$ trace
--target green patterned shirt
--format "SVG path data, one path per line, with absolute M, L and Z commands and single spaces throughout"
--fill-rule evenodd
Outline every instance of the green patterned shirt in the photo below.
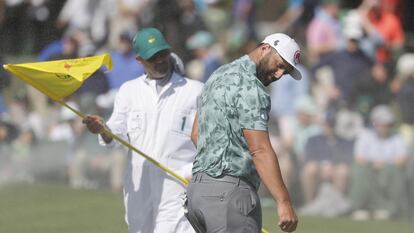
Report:
M 218 177 L 222 175 L 227 175 L 239 177 L 246 179 L 258 189 L 260 181 L 245 139 L 243 133 L 243 129 L 250 129 L 267 131 L 268 118 L 270 109 L 270 98 L 266 91 L 264 85 L 256 78 L 256 66 L 252 60 L 246 55 L 229 64 L 222 66 L 211 75 L 204 87 L 199 100 L 198 112 L 199 116 L 198 125 L 198 136 L 197 153 L 193 168 L 193 174 L 200 172 L 204 172 L 213 177 Z

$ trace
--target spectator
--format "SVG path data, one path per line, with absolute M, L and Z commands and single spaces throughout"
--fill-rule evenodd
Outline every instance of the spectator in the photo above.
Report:
M 319 124 L 318 108 L 316 104 L 311 96 L 304 96 L 300 98 L 295 102 L 296 120 L 294 126 L 294 138 L 293 143 L 291 146 L 293 153 L 297 156 L 299 164 L 302 165 L 305 159 L 305 146 L 309 138 L 316 135 L 320 133 L 322 129 Z
M 400 113 L 401 122 L 400 129 L 401 132 L 404 137 L 409 145 L 414 148 L 414 110 L 412 106 L 414 99 L 414 42 L 410 42 L 412 43 L 407 43 L 406 52 L 398 59 L 397 64 L 397 72 L 396 77 L 393 83 L 393 90 L 396 94 L 397 105 Z
M 96 139 L 94 135 L 90 134 L 86 131 L 81 123 L 82 119 L 73 112 L 67 108 L 60 107 L 59 114 L 59 121 L 50 128 L 48 138 L 51 142 L 66 142 L 68 146 L 65 152 L 65 160 L 66 169 L 65 174 L 68 180 L 70 188 L 97 188 L 104 184 L 109 183 L 112 191 L 119 192 L 123 184 L 122 179 L 126 160 L 125 156 L 116 151 L 109 153 L 94 143 Z M 81 109 L 76 102 L 68 101 L 67 104 L 77 110 Z M 109 182 L 105 182 L 104 179 L 98 177 L 97 174 L 109 174 Z
M 411 37 L 411 43 L 407 42 L 405 53 L 397 60 L 397 76 L 395 79 L 394 88 L 396 93 L 397 105 L 399 110 L 401 123 L 399 129 L 399 130 L 409 147 L 410 160 L 407 167 L 409 184 L 409 207 L 412 211 L 414 207 L 414 134 L 414 110 L 412 106 L 414 99 L 414 45 Z M 411 211 L 411 216 L 414 220 L 414 212 Z
M 291 79 L 284 79 L 280 80 L 277 84 L 271 84 L 271 108 L 270 115 L 272 120 L 276 125 L 280 136 L 282 141 L 282 145 L 291 145 L 293 142 L 293 128 L 294 120 L 296 112 L 295 105 L 285 101 L 287 99 L 288 99 L 295 103 L 303 97 L 308 95 L 309 91 L 310 83 L 308 72 L 304 66 L 300 65 L 297 67 L 301 70 L 302 76 L 301 82 L 295 82 Z
M 19 55 L 24 53 L 29 41 L 28 32 L 29 31 L 25 29 L 28 27 L 29 20 L 26 14 L 27 12 L 28 5 L 27 1 L 23 0 L 17 0 L 13 1 L 4 1 L 4 13 L 3 22 L 0 21 L 0 54 Z
M 345 39 L 350 36 L 355 38 L 359 40 L 359 46 L 364 53 L 373 60 L 376 60 L 376 56 L 377 48 L 383 44 L 384 42 L 382 35 L 380 33 L 366 16 L 366 14 L 363 3 L 357 8 L 349 11 L 346 15 L 343 20 L 343 34 L 345 35 Z
M 138 1 L 122 0 L 118 0 L 113 7 L 114 13 L 111 14 L 110 36 L 109 40 L 110 48 L 117 48 L 119 45 L 119 39 L 122 34 L 127 31 L 133 32 L 138 30 L 138 23 L 146 24 L 146 21 L 152 19 L 152 10 L 151 6 L 153 1 Z
M 390 76 L 388 71 L 384 65 L 380 63 L 375 63 L 370 70 L 364 72 L 357 76 L 353 87 L 350 95 L 350 99 L 349 104 L 352 109 L 360 113 L 364 116 L 364 121 L 367 125 L 369 121 L 369 114 L 375 105 L 376 106 L 382 104 L 389 104 L 392 100 L 393 97 L 391 92 L 390 83 Z
M 255 27 L 255 19 L 256 15 L 255 12 L 257 1 L 255 0 L 236 0 L 232 2 L 232 15 L 233 25 L 230 31 L 235 32 L 239 32 L 242 34 L 238 35 L 244 38 L 241 40 L 247 43 L 252 42 L 256 43 L 258 39 L 257 33 Z M 243 44 L 238 45 L 243 47 Z M 230 37 L 231 39 L 235 37 Z M 233 43 L 232 41 L 229 43 Z
M 327 216 L 334 216 L 346 213 L 350 207 L 349 201 L 345 198 L 347 193 L 349 177 L 353 158 L 353 141 L 342 138 L 336 133 L 335 129 L 336 119 L 335 112 L 328 112 L 325 117 L 323 124 L 323 133 L 310 137 L 307 142 L 305 148 L 305 161 L 303 166 L 301 183 L 305 206 L 302 210 L 302 214 L 310 214 L 315 215 L 319 214 Z
M 50 55 L 49 60 L 71 59 L 77 58 L 78 57 L 79 45 L 80 47 L 79 42 L 74 36 L 71 35 L 64 38 L 63 39 L 63 43 L 61 49 L 62 49 L 59 53 L 57 50 L 57 49 Z M 54 53 L 57 52 L 58 52 L 58 53 Z
M 3 60 L 1 56 L 0 57 L 0 119 L 6 114 L 7 110 L 6 103 L 4 102 L 3 91 L 6 88 L 10 85 L 10 77 L 8 73 L 7 74 L 3 67 Z
M 214 38 L 209 32 L 205 31 L 198 31 L 188 39 L 186 45 L 188 49 L 192 50 L 195 56 L 195 59 L 189 63 L 188 68 L 190 78 L 201 81 L 201 82 L 205 83 L 210 76 L 222 63 L 219 57 L 212 49 L 214 42 Z
M 291 28 L 294 23 L 297 22 L 303 13 L 305 9 L 304 6 L 304 0 L 289 0 L 287 4 L 288 4 L 286 11 L 280 16 L 278 18 L 276 22 L 275 23 L 276 28 L 281 31 L 285 32 Z
M 399 52 L 402 47 L 404 43 L 404 34 L 400 20 L 392 13 L 381 8 L 381 0 L 363 0 L 362 6 L 366 12 L 365 18 L 366 16 L 381 35 L 384 41 L 384 43 L 378 48 L 376 57 L 379 62 L 384 63 L 388 63 L 392 61 L 393 56 Z
M 82 143 L 85 139 L 86 134 L 82 126 L 81 119 L 77 117 L 77 115 L 68 109 L 61 106 L 59 113 L 59 121 L 49 129 L 48 140 L 54 142 L 59 141 L 63 141 L 67 142 L 68 146 L 68 151 L 62 152 L 66 154 L 65 155 L 66 165 L 67 165 L 66 172 L 70 187 L 77 188 L 86 187 L 92 184 L 92 182 L 87 180 L 82 171 L 81 167 L 85 165 L 79 163 L 79 157 L 83 156 L 82 151 Z M 69 101 L 67 104 L 73 108 L 79 111 L 79 106 L 76 102 Z
M 110 51 L 112 59 L 113 67 L 112 71 L 107 73 L 107 78 L 110 90 L 117 90 L 125 82 L 133 79 L 143 74 L 144 72 L 143 66 L 141 64 L 137 64 L 133 50 L 132 45 L 133 33 L 129 31 L 123 31 L 119 36 L 117 45 L 115 49 Z
M 306 44 L 306 31 L 309 24 L 312 20 L 315 14 L 316 9 L 319 4 L 319 0 L 289 0 L 287 8 L 285 12 L 279 17 L 275 23 L 275 27 L 279 29 L 280 31 L 284 31 L 288 34 L 293 35 L 302 44 Z
M 85 80 L 81 87 L 75 92 L 73 97 L 77 97 L 81 113 L 82 112 L 85 112 L 89 114 L 97 114 L 99 110 L 96 101 L 96 97 L 100 95 L 108 92 L 109 88 L 109 84 L 103 69 L 99 69 L 93 73 L 89 78 Z M 86 57 L 93 56 L 95 51 L 95 47 L 90 44 L 89 47 L 84 46 L 82 50 L 78 52 L 80 57 Z
M 406 214 L 407 200 L 405 172 L 405 166 L 408 160 L 408 155 L 407 146 L 404 140 L 400 134 L 393 131 L 393 125 L 395 122 L 394 115 L 388 106 L 384 105 L 379 105 L 372 110 L 371 115 L 372 129 L 367 129 L 359 135 L 355 145 L 354 156 L 355 161 L 352 173 L 352 178 L 350 190 L 350 195 L 354 211 L 351 216 L 354 220 L 364 220 L 369 218 L 371 211 L 373 219 L 387 219 Z
M 346 39 L 346 47 L 338 51 L 335 51 L 325 55 L 320 60 L 313 68 L 316 77 L 317 85 L 323 84 L 326 81 L 322 79 L 330 79 L 331 77 L 321 75 L 319 76 L 317 72 L 318 68 L 328 67 L 332 72 L 333 80 L 324 91 L 327 101 L 328 106 L 344 102 L 349 103 L 350 95 L 356 79 L 360 73 L 366 72 L 370 69 L 372 62 L 370 58 L 360 49 L 359 44 L 362 34 L 361 30 L 356 28 L 353 30 L 345 30 L 344 35 Z M 319 96 L 322 93 L 318 93 Z
M 103 0 L 99 1 L 91 0 L 67 0 L 60 13 L 58 17 L 57 22 L 58 27 L 63 28 L 67 28 L 67 32 L 68 31 L 78 30 L 86 32 L 88 36 L 98 48 L 104 45 L 107 41 L 109 37 L 109 22 L 110 16 L 113 11 L 114 7 L 110 0 Z
M 116 94 L 121 85 L 127 81 L 131 80 L 145 73 L 142 64 L 136 62 L 136 57 L 134 53 L 132 48 L 132 44 L 133 34 L 129 31 L 123 31 L 120 35 L 117 42 L 117 47 L 113 50 L 110 51 L 112 59 L 113 67 L 112 71 L 107 73 L 106 76 L 108 84 L 109 91 L 105 93 L 98 96 L 96 100 L 96 104 L 104 111 L 103 114 L 105 115 L 109 114 L 112 110 L 113 103 Z
M 55 40 L 59 37 L 59 33 L 57 29 L 54 24 L 57 16 L 55 7 L 60 9 L 64 1 L 37 0 L 29 0 L 29 5 L 26 13 L 29 21 L 29 34 L 30 42 L 29 40 L 30 52 L 35 54 L 39 53 L 44 46 L 48 44 L 50 40 Z
M 186 63 L 190 61 L 192 57 L 191 53 L 186 45 L 186 43 L 191 36 L 195 34 L 199 31 L 206 31 L 206 26 L 204 20 L 200 14 L 197 10 L 195 4 L 193 0 L 177 0 L 178 4 L 182 12 L 180 17 L 180 21 L 179 26 L 177 29 L 181 31 L 182 36 L 185 38 L 184 42 L 181 46 L 187 51 L 183 54 L 180 54 L 180 58 L 182 58 Z
M 8 182 L 13 177 L 11 163 L 11 150 L 12 152 L 11 146 L 12 142 L 18 137 L 19 133 L 18 128 L 14 125 L 10 123 L 0 120 L 0 184 L 3 183 Z
M 223 36 L 227 31 L 231 24 L 231 18 L 228 13 L 228 12 L 225 7 L 225 3 L 223 1 L 217 0 L 207 0 L 209 1 L 205 1 L 207 5 L 206 4 L 206 8 L 203 13 L 202 16 L 206 24 L 208 31 L 212 33 L 215 38 L 221 38 L 222 40 L 226 40 Z
M 273 146 L 281 150 L 280 163 L 282 176 L 287 186 L 291 190 L 295 188 L 295 183 L 299 178 L 301 174 L 300 173 L 304 160 L 304 152 L 306 143 L 309 138 L 320 133 L 321 132 L 321 128 L 318 122 L 318 108 L 313 98 L 308 95 L 298 97 L 293 105 L 295 113 L 292 123 L 292 140 L 279 142 L 273 136 L 272 139 Z
M 29 182 L 30 183 L 34 182 L 34 176 L 33 172 L 31 168 L 33 159 L 32 158 L 32 151 L 36 143 L 36 139 L 33 130 L 27 126 L 23 126 L 17 139 L 13 141 L 12 145 L 11 160 L 12 168 L 12 172 L 14 176 L 14 180 L 17 181 Z
M 41 62 L 42 61 L 52 60 L 51 59 L 51 58 L 57 56 L 57 55 L 62 53 L 63 49 L 64 39 L 60 39 L 51 42 L 47 44 L 46 45 L 45 47 L 41 49 L 39 55 L 37 56 L 37 60 Z
M 339 0 L 321 0 L 321 6 L 312 20 L 309 25 L 307 32 L 307 47 L 309 51 L 309 58 L 311 63 L 313 64 L 317 63 L 322 56 L 338 49 L 341 39 L 341 30 L 340 23 L 338 19 L 339 9 Z

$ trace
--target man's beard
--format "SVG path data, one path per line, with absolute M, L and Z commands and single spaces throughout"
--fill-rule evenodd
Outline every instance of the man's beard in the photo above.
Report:
M 157 79 L 161 79 L 167 76 L 170 72 L 172 68 L 171 69 L 171 64 L 168 62 L 164 63 L 161 63 L 156 65 L 155 70 L 152 75 L 152 78 Z
M 258 79 L 266 86 L 268 86 L 271 82 L 269 79 L 271 72 L 267 69 L 266 68 L 267 63 L 268 65 L 269 57 L 266 56 L 262 59 L 261 59 L 256 67 L 256 74 Z

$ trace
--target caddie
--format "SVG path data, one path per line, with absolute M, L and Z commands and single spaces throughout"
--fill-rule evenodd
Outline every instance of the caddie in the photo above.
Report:
M 190 80 L 175 72 L 170 50 L 171 48 L 160 31 L 154 28 L 144 28 L 137 33 L 133 40 L 133 45 L 137 61 L 143 64 L 146 74 L 127 82 L 120 87 L 115 100 L 113 112 L 106 124 L 100 116 L 88 116 L 83 120 L 87 127 L 92 133 L 100 134 L 100 143 L 110 147 L 119 144 L 105 133 L 101 133 L 103 128 L 110 130 L 114 134 L 129 142 L 134 146 L 180 175 L 189 178 L 196 150 L 190 139 L 191 132 L 196 113 L 196 101 L 202 89 L 202 82 Z M 185 217 L 180 196 L 185 190 L 185 186 L 173 177 L 135 153 L 129 151 L 124 187 L 125 218 L 130 233 L 190 233 L 194 231 Z

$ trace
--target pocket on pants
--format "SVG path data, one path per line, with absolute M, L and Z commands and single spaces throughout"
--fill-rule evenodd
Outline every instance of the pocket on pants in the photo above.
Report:
M 239 211 L 241 215 L 247 216 L 255 209 L 256 205 L 257 204 L 252 190 L 245 188 L 241 188 L 236 192 L 234 193 L 233 200 L 234 207 Z
M 215 182 L 213 183 L 202 183 L 203 185 L 200 193 L 203 193 L 199 196 L 203 199 L 213 201 L 225 202 L 229 200 L 229 199 L 236 190 L 237 192 L 237 187 L 236 187 L 232 184 L 224 182 Z

